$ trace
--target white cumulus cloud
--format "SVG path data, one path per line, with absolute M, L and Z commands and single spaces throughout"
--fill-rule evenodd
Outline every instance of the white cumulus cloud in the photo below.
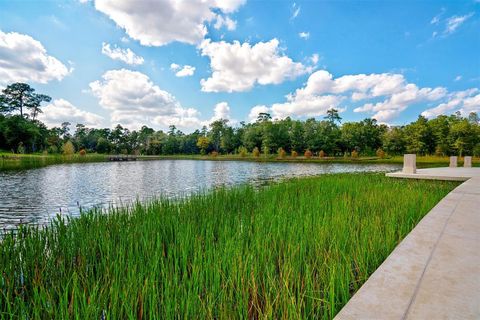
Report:
M 196 69 L 195 67 L 188 65 L 184 65 L 183 67 L 175 63 L 173 63 L 170 65 L 170 69 L 175 72 L 177 72 L 174 74 L 178 77 L 182 77 L 193 76 L 194 73 Z
M 307 97 L 303 96 L 302 97 L 293 95 L 287 97 L 287 101 L 283 103 L 277 103 L 272 105 L 271 109 L 275 118 L 284 118 L 288 116 L 298 116 L 315 117 L 325 115 L 328 110 L 334 108 L 342 112 L 346 110 L 339 105 L 346 98 L 336 95 L 315 95 Z
M 460 111 L 461 115 L 467 116 L 469 113 L 474 112 L 480 113 L 480 89 L 475 88 L 462 91 L 454 92 L 448 95 L 448 99 L 435 107 L 426 110 L 421 114 L 428 118 L 433 118 L 439 115 L 444 114 L 451 114 Z
M 92 93 L 99 99 L 99 105 L 110 112 L 112 125 L 119 123 L 133 129 L 141 127 L 143 125 L 165 128 L 171 125 L 175 125 L 180 128 L 189 129 L 201 127 L 202 122 L 199 118 L 200 114 L 195 108 L 184 108 L 173 95 L 154 84 L 148 76 L 140 72 L 123 69 L 117 70 L 110 70 L 104 73 L 101 80 L 94 81 L 89 85 Z
M 75 125 L 80 123 L 85 125 L 89 127 L 101 127 L 104 118 L 94 113 L 82 110 L 72 104 L 68 101 L 63 99 L 55 99 L 53 102 L 42 108 L 43 113 L 40 113 L 38 117 L 40 121 L 44 122 L 47 126 L 51 127 L 60 126 L 64 122 L 69 122 Z
M 95 8 L 106 15 L 125 31 L 132 38 L 139 41 L 142 45 L 151 46 L 160 46 L 165 45 L 171 42 L 177 41 L 189 44 L 199 44 L 207 33 L 207 29 L 206 24 L 211 22 L 216 18 L 218 24 L 217 11 L 227 14 L 236 11 L 239 7 L 245 3 L 245 0 L 190 0 L 186 1 L 164 0 L 156 2 L 146 1 L 114 0 L 95 0 Z M 232 23 L 225 21 L 226 28 L 233 27 Z
M 262 113 L 270 113 L 272 112 L 271 108 L 270 108 L 265 105 L 255 105 L 250 111 L 248 117 L 248 121 L 251 122 L 255 122 L 257 119 L 259 114 Z
M 46 83 L 53 80 L 61 80 L 71 72 L 63 63 L 56 58 L 47 54 L 47 51 L 41 43 L 30 36 L 14 32 L 7 33 L 0 31 L 0 84 L 7 84 L 13 82 L 29 82 Z
M 111 47 L 110 44 L 104 42 L 102 45 L 102 53 L 107 56 L 114 60 L 118 60 L 130 65 L 140 65 L 144 63 L 144 61 L 143 57 L 136 55 L 130 48 L 124 49 L 118 48 L 117 46 Z
M 214 115 L 211 120 L 212 121 L 216 120 L 225 119 L 230 120 L 230 108 L 227 102 L 219 102 L 221 103 L 217 103 L 214 108 Z
M 210 57 L 210 65 L 212 72 L 210 78 L 201 80 L 202 91 L 207 92 L 238 92 L 247 91 L 254 87 L 255 84 L 265 85 L 270 84 L 278 84 L 288 79 L 293 79 L 305 73 L 311 72 L 312 67 L 306 66 L 299 62 L 295 62 L 289 57 L 280 52 L 278 39 L 273 39 L 267 42 L 259 42 L 255 45 L 251 45 L 246 42 L 242 44 L 237 41 L 230 43 L 224 41 L 218 42 L 213 42 L 209 39 L 203 41 L 199 47 L 202 55 Z
M 392 121 L 408 108 L 416 105 L 438 103 L 437 107 L 424 111 L 423 115 L 430 117 L 447 112 L 459 111 L 465 114 L 479 110 L 480 95 L 477 89 L 472 89 L 462 92 L 449 93 L 444 87 L 419 87 L 415 84 L 407 81 L 402 74 L 385 73 L 377 74 L 362 74 L 346 75 L 336 78 L 326 70 L 320 70 L 311 74 L 305 85 L 286 96 L 286 101 L 281 103 L 275 103 L 270 106 L 256 106 L 252 108 L 248 117 L 250 121 L 255 120 L 259 112 L 270 112 L 274 118 L 284 118 L 288 116 L 301 117 L 315 117 L 324 115 L 328 109 L 335 108 L 342 112 L 349 106 L 356 106 L 353 111 L 359 113 L 365 113 L 383 123 Z
M 446 89 L 441 87 L 433 88 L 419 88 L 414 84 L 408 83 L 402 90 L 391 95 L 383 101 L 375 103 L 368 103 L 355 109 L 354 112 L 374 112 L 373 118 L 377 119 L 380 122 L 387 122 L 394 119 L 411 105 L 417 104 L 423 102 L 436 101 L 444 97 L 447 93 Z

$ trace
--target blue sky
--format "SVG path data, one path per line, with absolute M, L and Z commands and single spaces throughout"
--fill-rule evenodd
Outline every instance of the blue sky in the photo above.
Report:
M 428 117 L 460 111 L 465 114 L 480 111 L 480 1 L 259 1 L 229 0 L 187 1 L 180 5 L 172 0 L 144 2 L 102 0 L 61 2 L 47 1 L 0 1 L 0 87 L 15 81 L 28 82 L 40 92 L 48 94 L 54 99 L 45 109 L 42 120 L 51 126 L 67 121 L 109 127 L 119 123 L 134 129 L 145 124 L 161 130 L 172 124 L 188 132 L 219 118 L 228 118 L 233 123 L 252 120 L 258 112 L 268 112 L 277 118 L 289 117 L 301 119 L 311 117 L 322 118 L 327 109 L 338 108 L 345 122 L 371 117 L 388 124 L 403 124 L 412 121 L 421 113 Z

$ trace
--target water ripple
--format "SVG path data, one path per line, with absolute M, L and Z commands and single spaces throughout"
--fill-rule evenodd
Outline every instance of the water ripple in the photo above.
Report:
M 231 186 L 244 183 L 261 185 L 268 181 L 289 177 L 297 177 L 342 172 L 388 171 L 398 169 L 398 165 L 374 164 L 328 164 L 306 163 L 267 163 L 223 161 L 167 160 L 153 161 L 119 162 L 57 165 L 44 168 L 11 172 L 0 172 L 0 229 L 14 229 L 20 224 L 45 224 L 58 214 L 73 216 L 79 215 L 80 208 L 86 209 L 94 207 L 108 208 L 108 206 L 127 204 L 136 200 L 146 200 L 155 196 L 177 197 L 222 186 Z

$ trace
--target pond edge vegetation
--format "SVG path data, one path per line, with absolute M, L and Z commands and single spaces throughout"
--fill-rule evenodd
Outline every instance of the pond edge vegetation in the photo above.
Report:
M 7 235 L 0 245 L 0 310 L 4 316 L 26 316 L 30 318 L 68 318 L 74 315 L 83 318 L 150 318 L 154 317 L 219 318 L 310 318 L 331 319 L 378 266 L 430 209 L 458 184 L 453 182 L 392 180 L 380 174 L 333 174 L 317 177 L 293 179 L 272 184 L 258 190 L 250 186 L 222 189 L 177 200 L 160 199 L 119 209 L 112 209 L 108 215 L 95 210 L 83 213 L 81 217 L 68 221 L 60 219 L 44 231 L 27 226 L 20 229 L 16 236 Z

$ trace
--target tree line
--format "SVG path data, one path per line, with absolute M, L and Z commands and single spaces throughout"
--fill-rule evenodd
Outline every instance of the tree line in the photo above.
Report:
M 226 119 L 215 120 L 208 126 L 187 134 L 172 125 L 168 131 L 157 130 L 144 126 L 137 130 L 130 130 L 118 124 L 115 128 L 89 128 L 82 124 L 77 124 L 74 129 L 67 121 L 58 127 L 50 128 L 37 119 L 43 103 L 52 100 L 47 95 L 37 94 L 33 88 L 24 83 L 14 83 L 3 89 L 0 95 L 0 149 L 17 153 L 45 152 L 54 154 L 69 151 L 94 152 L 99 153 L 159 155 L 194 154 L 266 154 L 303 154 L 327 156 L 362 155 L 368 156 L 385 152 L 392 155 L 407 153 L 415 153 L 425 155 L 471 155 L 480 156 L 480 122 L 477 113 L 471 113 L 465 118 L 459 113 L 451 115 L 442 115 L 429 120 L 420 115 L 416 121 L 403 126 L 387 126 L 369 118 L 356 122 L 343 122 L 336 109 L 330 109 L 322 120 L 311 118 L 304 121 L 289 118 L 273 120 L 269 113 L 260 113 L 254 123 L 241 122 L 236 126 L 231 126 Z

